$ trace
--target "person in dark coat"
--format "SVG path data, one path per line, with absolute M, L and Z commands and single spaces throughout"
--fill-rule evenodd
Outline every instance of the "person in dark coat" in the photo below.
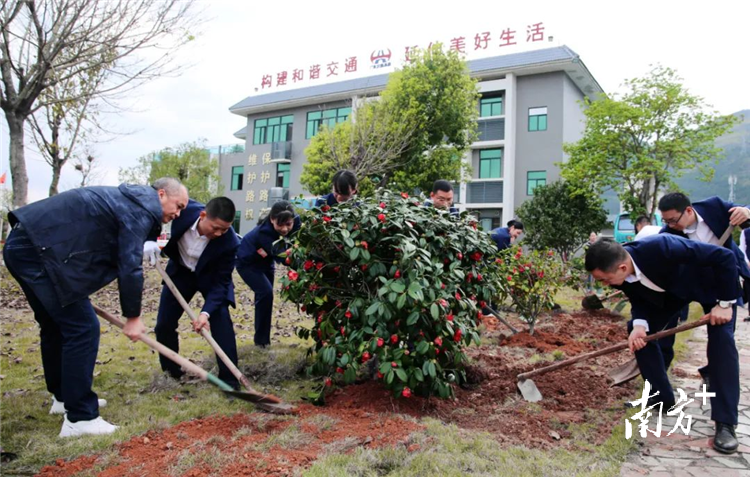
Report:
M 122 184 L 118 187 L 88 187 L 71 190 L 17 209 L 8 215 L 13 228 L 7 239 L 3 253 L 8 270 L 21 287 L 40 327 L 42 361 L 47 389 L 54 395 L 51 413 L 66 413 L 60 436 L 65 437 L 89 434 L 110 434 L 118 428 L 99 417 L 100 402 L 92 389 L 93 375 L 99 343 L 100 325 L 88 297 L 117 278 L 122 314 L 128 320 L 123 331 L 132 340 L 137 340 L 145 330 L 141 317 L 143 243 L 156 237 L 162 224 L 177 218 L 188 203 L 187 189 L 175 179 L 163 178 L 148 186 Z
M 322 207 L 326 205 L 331 207 L 341 203 L 349 201 L 357 193 L 358 181 L 356 176 L 352 171 L 346 170 L 341 170 L 336 172 L 332 180 L 332 192 L 316 200 L 315 207 Z
M 495 229 L 491 231 L 491 237 L 495 242 L 498 249 L 500 251 L 510 248 L 511 244 L 523 233 L 524 227 L 521 221 L 515 219 L 508 222 L 506 227 Z
M 235 207 L 232 201 L 224 196 L 212 199 L 205 205 L 191 200 L 180 216 L 171 223 L 171 237 L 162 252 L 170 258 L 166 272 L 188 304 L 196 293 L 200 292 L 204 299 L 204 304 L 193 328 L 197 333 L 206 326 L 219 346 L 236 366 L 237 362 L 237 349 L 235 335 L 229 311 L 229 305 L 235 306 L 234 287 L 232 277 L 236 252 L 240 242 L 232 226 L 235 215 Z M 178 323 L 184 310 L 165 283 L 161 295 L 155 330 L 157 340 L 176 352 L 179 352 Z M 179 365 L 160 355 L 161 368 L 176 379 L 184 374 Z M 219 378 L 236 389 L 239 385 L 236 378 L 218 357 Z M 155 255 L 158 247 L 155 242 L 146 242 L 143 252 Z
M 275 263 L 283 263 L 286 259 L 280 255 L 288 248 L 282 243 L 276 243 L 280 238 L 290 236 L 300 228 L 301 222 L 292 205 L 287 200 L 274 203 L 269 214 L 260 224 L 242 238 L 237 254 L 236 267 L 241 277 L 245 282 L 255 293 L 255 329 L 254 342 L 256 346 L 265 347 L 270 345 L 270 337 L 273 302 L 273 290 Z
M 734 326 L 736 318 L 736 301 L 741 293 L 735 256 L 728 248 L 703 243 L 668 234 L 660 234 L 622 245 L 608 239 L 599 240 L 586 251 L 585 267 L 598 280 L 623 291 L 630 298 L 632 318 L 628 343 L 637 360 L 642 375 L 659 394 L 649 400 L 648 405 L 662 403 L 662 412 L 674 405 L 675 397 L 669 380 L 661 346 L 651 341 L 645 343 L 644 338 L 649 334 L 676 326 L 676 317 L 689 302 L 700 302 L 709 321 L 707 350 L 712 391 L 716 396 L 711 398 L 711 418 L 715 421 L 716 429 L 713 446 L 718 452 L 735 453 L 739 444 L 733 427 L 738 423 L 739 388 L 739 358 L 734 338 Z
M 745 261 L 743 253 L 730 236 L 724 244 L 719 244 L 719 239 L 730 225 L 741 225 L 750 218 L 750 209 L 724 201 L 718 197 L 713 197 L 699 202 L 691 203 L 689 198 L 684 194 L 677 192 L 664 195 L 660 200 L 658 206 L 661 213 L 664 226 L 660 233 L 672 234 L 696 241 L 725 247 L 732 251 L 736 259 L 739 275 L 745 280 L 750 279 L 750 269 Z M 706 383 L 710 386 L 710 374 L 707 366 L 699 367 L 699 372 Z M 683 321 L 687 319 L 687 311 L 680 317 Z
M 456 216 L 459 214 L 459 210 L 453 206 L 454 192 L 452 184 L 445 180 L 436 180 L 433 184 L 433 188 L 429 198 L 423 205 L 427 207 L 433 207 L 440 209 L 447 210 L 451 215 Z

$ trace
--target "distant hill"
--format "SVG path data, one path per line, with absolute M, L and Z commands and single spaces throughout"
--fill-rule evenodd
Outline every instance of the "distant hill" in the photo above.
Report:
M 699 179 L 700 174 L 696 171 L 692 171 L 675 181 L 694 202 L 712 196 L 718 196 L 725 200 L 729 198 L 729 189 L 728 178 L 730 174 L 737 175 L 737 182 L 735 186 L 735 203 L 746 205 L 750 203 L 750 110 L 744 110 L 733 114 L 737 116 L 744 116 L 743 121 L 735 126 L 731 132 L 717 139 L 717 144 L 724 149 L 724 155 L 714 167 L 715 173 L 712 182 L 704 182 Z

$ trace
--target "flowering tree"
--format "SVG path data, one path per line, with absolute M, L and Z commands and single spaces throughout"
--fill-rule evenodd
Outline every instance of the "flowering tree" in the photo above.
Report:
M 282 296 L 299 304 L 314 320 L 311 327 L 297 330 L 300 337 L 313 339 L 315 360 L 309 371 L 348 383 L 353 382 L 364 365 L 372 365 L 371 371 L 395 394 L 408 397 L 414 394 L 447 397 L 453 393 L 450 384 L 465 379 L 463 346 L 479 341 L 476 317 L 483 304 L 500 294 L 498 269 L 492 260 L 496 249 L 487 234 L 477 230 L 477 222 L 467 214 L 457 218 L 435 208 L 421 206 L 422 200 L 388 191 L 379 191 L 374 201 L 341 204 L 334 208 L 326 206 L 306 214 L 286 262 L 293 267 L 282 280 Z
M 520 247 L 516 246 L 501 253 L 496 262 L 502 274 L 507 293 L 520 316 L 529 326 L 529 333 L 533 334 L 536 321 L 542 312 L 553 309 L 554 304 L 554 296 L 563 284 L 565 273 L 565 265 L 554 258 L 554 252 L 550 251 L 545 252 L 535 251 L 525 254 Z

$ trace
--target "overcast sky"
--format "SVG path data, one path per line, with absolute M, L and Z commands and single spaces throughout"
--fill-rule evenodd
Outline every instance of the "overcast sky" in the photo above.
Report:
M 103 184 L 117 185 L 117 168 L 135 164 L 135 159 L 157 149 L 206 138 L 208 146 L 239 143 L 232 133 L 245 126 L 245 118 L 229 113 L 228 108 L 250 95 L 279 90 L 278 74 L 287 70 L 290 85 L 294 68 L 304 70 L 304 79 L 296 85 L 307 86 L 384 72 L 369 68 L 372 51 L 391 49 L 394 66 L 400 65 L 406 45 L 426 46 L 434 40 L 449 44 L 452 38 L 465 37 L 468 59 L 519 52 L 531 48 L 566 45 L 576 52 L 606 92 L 618 92 L 624 79 L 645 75 L 656 62 L 677 69 L 691 92 L 701 96 L 723 115 L 750 108 L 749 63 L 750 41 L 746 26 L 750 15 L 750 2 L 718 0 L 707 2 L 666 1 L 590 2 L 581 0 L 517 2 L 479 1 L 443 2 L 381 0 L 377 2 L 330 1 L 310 2 L 264 2 L 241 0 L 202 1 L 207 19 L 197 40 L 181 53 L 180 61 L 193 64 L 178 77 L 161 79 L 148 85 L 129 97 L 129 112 L 106 119 L 110 128 L 129 133 L 92 148 L 104 168 Z M 27 163 L 30 178 L 29 201 L 46 197 L 52 170 L 28 148 Z M 8 127 L 3 119 L 0 128 L 0 173 L 8 169 Z M 526 42 L 526 26 L 540 22 L 544 26 L 545 42 Z M 501 47 L 500 35 L 504 29 L 514 30 L 518 45 Z M 489 32 L 491 37 L 486 50 L 474 50 L 474 35 Z M 62 174 L 61 189 L 71 187 L 76 179 L 69 164 Z M 357 56 L 357 72 L 345 73 L 345 59 Z M 321 79 L 309 79 L 309 67 L 321 64 Z M 261 89 L 262 77 L 267 74 L 273 77 L 273 87 Z M 326 78 L 329 63 L 338 62 L 337 75 Z

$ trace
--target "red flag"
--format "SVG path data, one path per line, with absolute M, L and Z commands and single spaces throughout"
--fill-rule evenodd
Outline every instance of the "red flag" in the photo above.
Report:
M 0 175 L 0 184 L 4 184 L 6 181 L 6 179 L 7 171 Z

